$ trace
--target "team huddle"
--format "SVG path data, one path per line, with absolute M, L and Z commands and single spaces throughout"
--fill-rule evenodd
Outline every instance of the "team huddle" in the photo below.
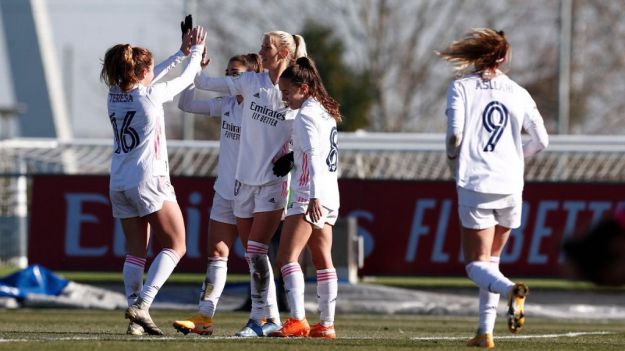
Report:
M 250 276 L 251 308 L 248 321 L 234 335 L 240 337 L 302 337 L 337 338 L 334 324 L 338 277 L 331 258 L 332 229 L 338 218 L 339 207 L 337 126 L 342 120 L 339 104 L 329 95 L 312 58 L 308 57 L 304 37 L 280 31 L 265 32 L 258 54 L 242 54 L 230 57 L 223 77 L 211 77 L 201 72 L 208 64 L 204 28 L 192 24 L 190 15 L 181 23 L 182 43 L 178 52 L 156 66 L 149 50 L 125 44 L 115 45 L 106 52 L 100 77 L 109 88 L 108 111 L 114 134 L 110 181 L 110 196 L 114 217 L 121 220 L 128 249 L 122 271 L 128 304 L 125 316 L 129 320 L 128 335 L 164 335 L 151 318 L 148 309 L 186 250 L 184 222 L 169 175 L 163 104 L 180 94 L 179 108 L 184 111 L 221 119 L 220 151 L 208 232 L 208 263 L 196 315 L 173 322 L 173 328 L 184 333 L 213 334 L 213 319 L 226 281 L 229 255 L 238 237 L 245 250 Z M 508 298 L 508 324 L 511 332 L 518 332 L 525 322 L 523 307 L 528 288 L 522 283 L 513 283 L 498 270 L 498 258 L 511 230 L 520 225 L 523 159 L 547 147 L 547 135 L 540 115 L 530 95 L 497 68 L 509 58 L 508 44 L 503 33 L 487 29 L 474 31 L 461 41 L 453 43 L 439 55 L 465 69 L 470 66 L 473 70 L 451 84 L 448 94 L 447 154 L 457 184 L 464 253 L 468 275 L 480 288 L 480 323 L 476 337 L 469 341 L 469 346 L 494 347 L 492 333 L 500 294 Z M 298 259 L 306 246 L 310 251 L 317 278 L 318 323 L 308 324 L 304 307 L 305 281 Z M 276 263 L 284 282 L 289 311 L 287 320 L 280 319 L 272 265 L 268 257 L 269 243 L 282 221 L 280 240 Z M 149 236 L 153 234 L 162 249 L 155 257 L 143 281 Z M 189 62 L 178 78 L 160 82 L 173 67 L 185 59 Z M 211 99 L 196 99 L 195 89 L 215 91 L 223 97 Z M 527 130 L 532 139 L 523 146 L 520 130 Z

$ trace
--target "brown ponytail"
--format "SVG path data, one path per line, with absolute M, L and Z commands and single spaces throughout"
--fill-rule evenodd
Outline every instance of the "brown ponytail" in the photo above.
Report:
M 237 62 L 244 66 L 248 72 L 255 72 L 259 73 L 263 71 L 262 60 L 258 54 L 254 53 L 249 53 L 244 55 L 236 55 L 230 58 L 228 62 Z
M 133 47 L 129 44 L 119 44 L 108 49 L 105 55 L 101 72 L 99 77 L 108 87 L 119 86 L 122 91 L 127 92 L 142 79 L 142 71 L 148 69 L 152 64 L 152 55 L 150 51 L 146 49 L 138 47 Z
M 474 66 L 476 72 L 480 73 L 484 79 L 490 79 L 496 70 L 504 61 L 508 59 L 510 47 L 503 31 L 497 31 L 487 28 L 482 29 L 476 29 L 469 33 L 461 40 L 452 42 L 447 49 L 441 52 L 437 52 L 442 58 L 455 64 L 455 69 L 460 75 L 465 73 L 470 65 Z
M 293 85 L 300 86 L 304 84 L 308 85 L 310 95 L 322 104 L 322 105 L 331 116 L 339 123 L 343 120 L 339 110 L 339 103 L 328 94 L 323 83 L 313 60 L 308 57 L 301 57 L 296 60 L 294 65 L 288 67 L 279 78 L 289 80 Z

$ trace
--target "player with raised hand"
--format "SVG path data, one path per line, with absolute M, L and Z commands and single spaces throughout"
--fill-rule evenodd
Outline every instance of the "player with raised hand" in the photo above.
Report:
M 235 178 L 236 162 L 239 150 L 243 99 L 242 95 L 232 96 L 227 96 L 211 99 L 194 99 L 194 86 L 190 86 L 182 93 L 179 102 L 179 108 L 187 112 L 201 114 L 212 117 L 221 117 L 220 150 L 218 165 L 218 174 L 214 187 L 215 193 L 213 199 L 208 230 L 208 263 L 205 278 L 200 296 L 198 313 L 187 320 L 179 320 L 172 323 L 175 329 L 186 334 L 191 332 L 203 335 L 211 335 L 213 331 L 213 319 L 219 299 L 223 291 L 226 280 L 228 256 L 234 245 L 237 235 L 236 221 L 233 209 L 233 193 Z M 229 60 L 226 70 L 226 76 L 234 77 L 244 72 L 262 72 L 262 64 L 258 55 L 252 54 L 234 56 Z M 240 240 L 245 245 L 247 237 L 241 236 Z
M 123 269 L 124 286 L 129 306 L 124 316 L 130 320 L 127 334 L 141 335 L 144 331 L 151 335 L 163 335 L 162 331 L 152 320 L 148 311 L 157 293 L 186 251 L 183 217 L 170 182 L 163 105 L 191 84 L 199 70 L 205 39 L 205 30 L 198 26 L 184 35 L 181 50 L 156 67 L 150 50 L 125 44 L 117 44 L 106 51 L 100 76 L 109 88 L 108 99 L 108 111 L 114 134 L 110 181 L 110 195 L 113 217 L 120 218 L 125 237 L 127 252 Z M 143 276 L 149 239 L 151 235 L 155 236 L 162 249 L 151 264 L 144 285 Z M 189 53 L 191 57 L 187 66 L 180 76 L 164 83 L 156 82 Z
M 276 230 L 282 217 L 288 194 L 288 178 L 284 176 L 276 176 L 273 172 L 273 162 L 288 152 L 293 120 L 296 113 L 285 106 L 277 83 L 282 72 L 298 58 L 307 55 L 304 40 L 301 36 L 279 31 L 265 33 L 259 53 L 263 66 L 267 71 L 261 73 L 245 72 L 236 77 L 210 77 L 203 75 L 198 76 L 195 81 L 196 88 L 210 90 L 244 97 L 241 130 L 241 141 L 235 176 L 236 180 L 234 190 L 234 208 L 239 234 L 248 238 L 246 245 L 246 257 L 250 270 L 250 285 L 252 301 L 252 308 L 248 323 L 234 335 L 245 337 L 264 336 L 280 328 L 280 321 L 272 269 L 267 254 L 270 241 Z
M 291 316 L 286 320 L 281 329 L 270 335 L 279 337 L 306 336 L 326 338 L 336 338 L 334 324 L 335 306 L 337 295 L 337 277 L 331 255 L 333 228 L 338 216 L 339 202 L 339 193 L 337 177 L 338 158 L 337 125 L 342 120 L 337 102 L 327 93 L 313 60 L 307 57 L 302 57 L 282 73 L 279 83 L 283 98 L 290 108 L 299 111 L 294 121 L 292 138 L 294 167 L 292 173 L 292 193 L 282 231 L 278 257 L 278 261 L 284 281 Z M 313 264 L 317 271 L 317 292 L 320 315 L 320 322 L 310 327 L 305 316 L 304 301 L 305 280 L 298 258 L 306 246 L 310 249 Z
M 542 118 L 530 94 L 498 68 L 510 58 L 509 44 L 503 32 L 490 29 L 474 29 L 461 40 L 452 42 L 447 49 L 437 54 L 455 64 L 457 72 L 462 76 L 450 83 L 447 95 L 447 130 L 446 145 L 447 155 L 457 186 L 459 216 L 462 224 L 462 244 L 468 277 L 480 287 L 480 298 L 479 309 L 480 321 L 476 336 L 468 342 L 469 346 L 494 348 L 493 333 L 499 296 L 503 294 L 508 300 L 508 327 L 511 332 L 518 333 L 525 323 L 524 304 L 528 289 L 525 284 L 512 282 L 499 271 L 499 257 L 512 229 L 519 227 L 521 220 L 524 160 L 547 147 L 548 137 Z M 524 128 L 531 138 L 524 144 L 520 136 Z

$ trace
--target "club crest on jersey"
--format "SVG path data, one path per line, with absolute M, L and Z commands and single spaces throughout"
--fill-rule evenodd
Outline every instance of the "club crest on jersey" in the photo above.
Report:
M 255 98 L 260 98 L 260 93 L 257 93 L 253 95 Z

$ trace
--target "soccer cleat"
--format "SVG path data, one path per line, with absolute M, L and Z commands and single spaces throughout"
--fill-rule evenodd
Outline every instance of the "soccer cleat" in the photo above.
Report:
M 525 323 L 524 308 L 524 303 L 527 296 L 529 292 L 529 288 L 523 283 L 516 283 L 511 290 L 508 297 L 508 311 L 507 315 L 508 319 L 508 327 L 511 333 L 516 333 L 520 332 L 523 327 Z
M 281 329 L 282 325 L 277 323 L 272 319 L 270 319 L 263 323 L 262 326 L 263 336 L 269 336 L 273 333 Z
M 144 332 L 144 330 L 142 326 L 138 324 L 131 321 L 128 326 L 126 333 L 127 334 L 129 335 L 142 336 Z
M 213 331 L 212 318 L 198 314 L 197 314 L 186 320 L 180 320 L 174 321 L 173 326 L 177 331 L 182 332 L 185 336 L 190 332 L 195 333 L 201 335 L 212 335 Z
M 144 331 L 151 335 L 165 335 L 164 333 L 152 320 L 147 309 L 141 308 L 138 300 L 138 303 L 133 304 L 126 310 L 125 314 L 125 318 L 143 327 Z
M 274 337 L 307 337 L 310 332 L 310 327 L 306 319 L 300 320 L 292 318 L 288 318 L 285 322 L 280 329 L 268 335 Z
M 309 337 L 334 339 L 336 338 L 336 334 L 334 325 L 326 326 L 324 326 L 320 323 L 316 323 L 318 324 L 313 325 L 310 329 Z
M 235 333 L 235 336 L 240 337 L 260 337 L 264 336 L 262 326 L 252 319 L 249 319 L 246 325 L 241 329 Z
M 495 348 L 495 344 L 494 342 L 493 335 L 489 333 L 485 333 L 487 334 L 478 334 L 467 342 L 467 346 L 477 347 L 488 348 Z

